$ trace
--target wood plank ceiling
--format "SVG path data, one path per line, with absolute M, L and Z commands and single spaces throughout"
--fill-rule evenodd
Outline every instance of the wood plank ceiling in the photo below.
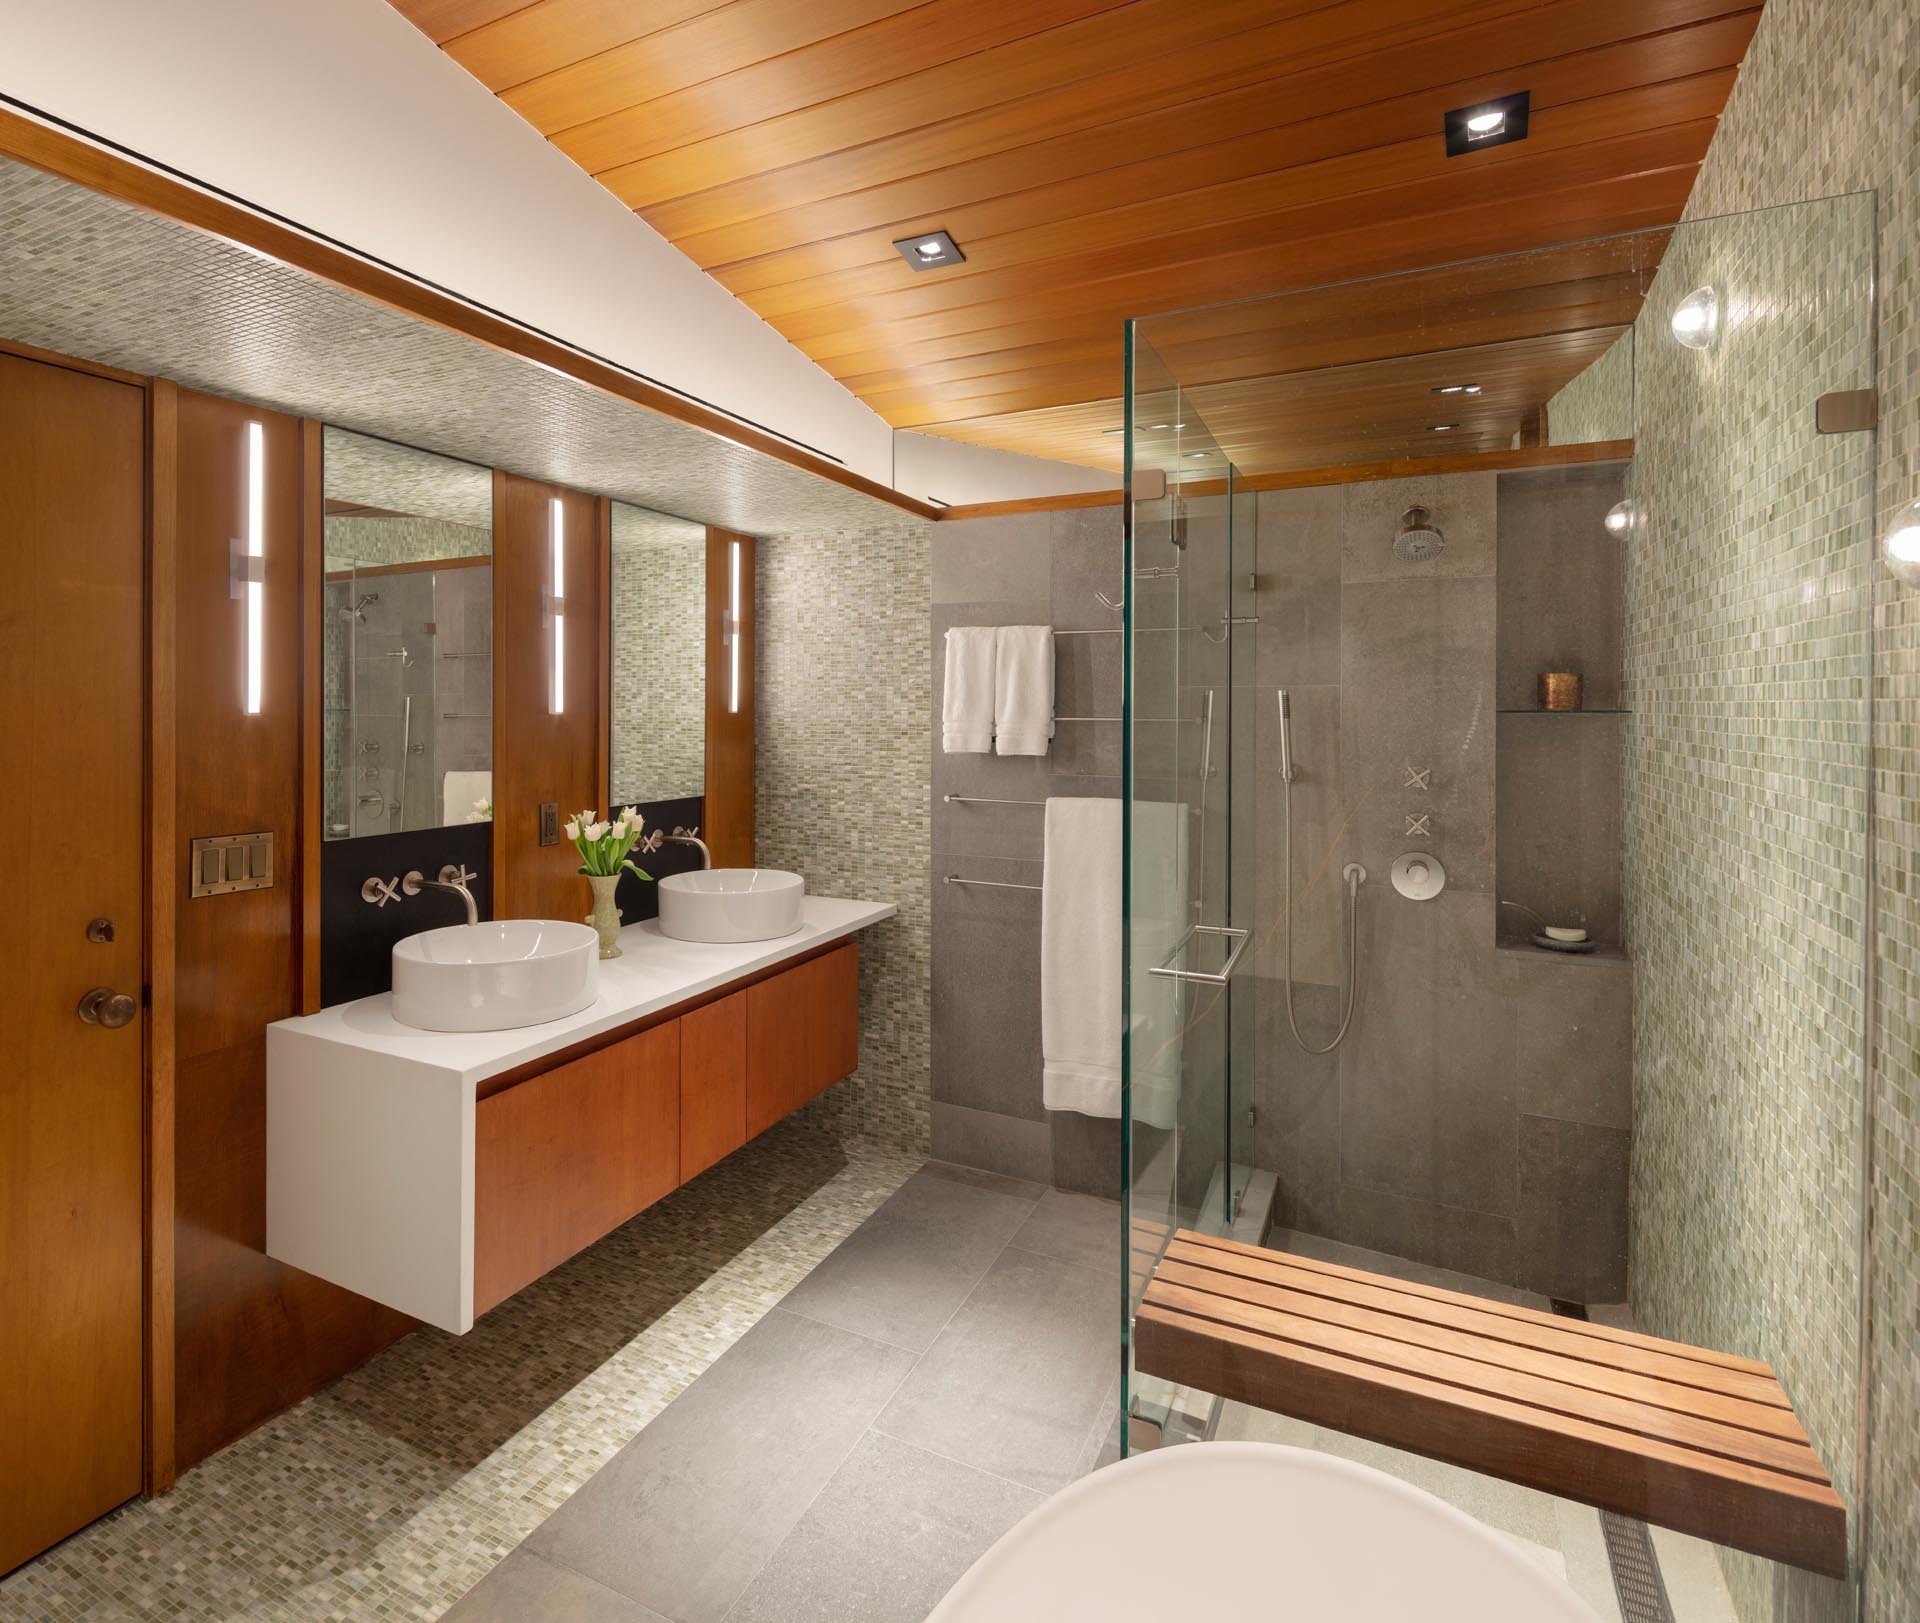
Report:
M 893 425 L 1101 466 L 1116 466 L 1124 318 L 1672 224 L 1679 217 L 1760 12 L 1747 0 L 1022 0 L 391 0 L 453 59 Z M 1606 346 L 1593 331 L 1632 320 L 1647 267 L 1511 286 L 1506 307 L 1457 312 L 1454 343 L 1523 346 L 1498 357 L 1502 401 L 1538 403 Z M 1351 366 L 1439 348 L 1429 327 L 1408 334 L 1404 320 L 1352 323 L 1346 340 L 1253 314 L 1214 322 L 1204 342 L 1206 383 L 1220 386 L 1313 367 Z M 1529 138 L 1455 159 L 1444 155 L 1442 112 L 1524 89 L 1533 97 Z M 968 255 L 964 265 L 916 273 L 890 244 L 945 228 Z M 1241 436 L 1256 467 L 1262 443 L 1250 417 Z

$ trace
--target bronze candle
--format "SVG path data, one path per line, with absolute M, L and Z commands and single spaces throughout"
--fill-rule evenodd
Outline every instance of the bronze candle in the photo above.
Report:
M 1550 711 L 1572 711 L 1581 709 L 1583 697 L 1582 678 L 1580 672 L 1542 672 L 1538 678 L 1538 693 L 1540 708 Z

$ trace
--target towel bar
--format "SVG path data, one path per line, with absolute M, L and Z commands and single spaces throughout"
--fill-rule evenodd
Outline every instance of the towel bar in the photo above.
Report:
M 956 875 L 949 875 L 944 878 L 944 883 L 987 888 L 1004 888 L 1038 892 L 1043 888 L 1038 885 L 1021 883 L 988 881 L 964 878 Z
M 949 793 L 942 796 L 944 802 L 958 804 L 992 804 L 1039 807 L 1045 805 L 1045 801 L 1039 800 L 1011 799 L 958 795 Z

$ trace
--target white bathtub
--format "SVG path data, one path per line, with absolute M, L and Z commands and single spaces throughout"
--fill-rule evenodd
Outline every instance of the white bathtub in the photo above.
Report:
M 1299 1623 L 1598 1623 L 1594 1613 L 1563 1584 L 1496 1532 L 1425 1491 L 1361 1465 L 1309 1450 L 1256 1442 L 1218 1442 L 1167 1447 L 1097 1471 L 1036 1508 L 983 1555 L 934 1611 L 927 1623 L 1158 1623 L 1189 1619 L 1281 1620 Z

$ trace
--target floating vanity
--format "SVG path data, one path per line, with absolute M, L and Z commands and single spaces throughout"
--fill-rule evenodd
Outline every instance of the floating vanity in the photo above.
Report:
M 579 1012 L 539 1025 L 487 1032 L 423 1031 L 397 1022 L 387 993 L 268 1027 L 267 1252 L 275 1258 L 453 1333 L 465 1332 L 482 1313 L 722 1158 L 857 1067 L 857 932 L 896 913 L 886 904 L 806 896 L 797 933 L 774 940 L 717 944 L 668 939 L 654 920 L 621 931 L 622 957 L 601 964 L 598 999 Z

